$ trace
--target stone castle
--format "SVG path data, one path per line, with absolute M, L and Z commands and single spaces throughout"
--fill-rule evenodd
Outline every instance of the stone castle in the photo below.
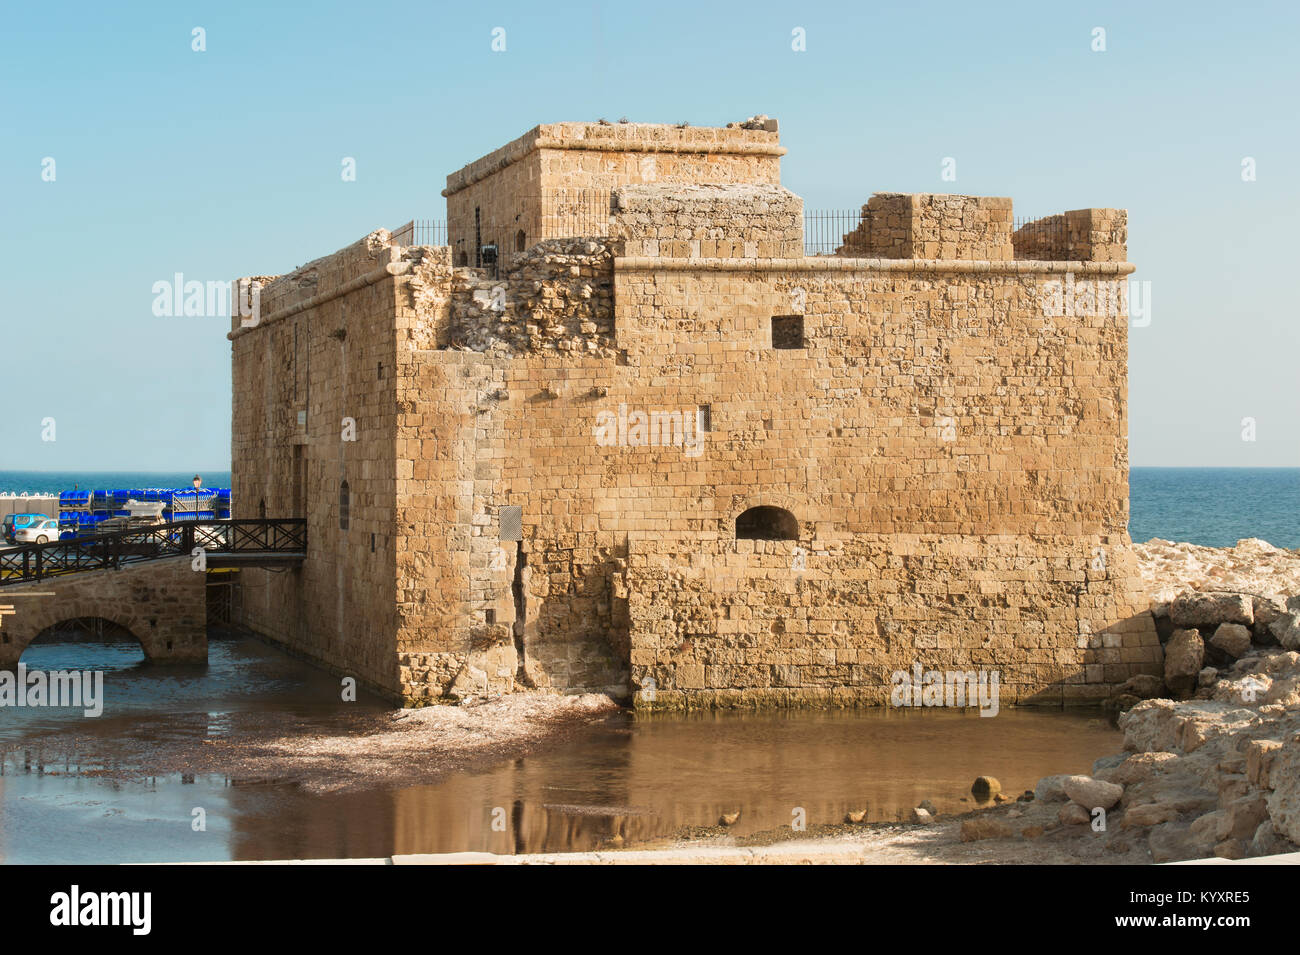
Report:
M 381 231 L 262 285 L 258 315 L 233 317 L 233 516 L 306 516 L 310 551 L 298 570 L 243 572 L 242 623 L 293 650 L 406 704 L 531 687 L 613 693 L 648 708 L 885 704 L 894 672 L 920 664 L 928 670 L 997 671 L 1004 703 L 1094 701 L 1136 672 L 1160 673 L 1160 645 L 1140 587 L 1127 529 L 1127 316 L 1098 308 L 1059 308 L 1062 283 L 1120 290 L 1126 284 L 1126 213 L 1112 209 L 1077 209 L 1014 230 L 1011 199 L 928 194 L 873 194 L 833 255 L 805 255 L 802 199 L 780 186 L 778 125 L 763 117 L 719 129 L 607 122 L 545 124 L 447 177 L 447 244 L 416 244 L 413 230 Z

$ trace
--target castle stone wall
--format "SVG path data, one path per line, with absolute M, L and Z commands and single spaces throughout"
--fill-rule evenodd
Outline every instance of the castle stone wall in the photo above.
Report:
M 263 284 L 257 325 L 244 327 L 238 317 L 232 322 L 233 419 L 232 436 L 232 516 L 292 516 L 307 517 L 308 552 L 301 568 L 281 572 L 251 569 L 242 572 L 241 623 L 376 690 L 396 696 L 395 601 L 396 364 L 394 268 L 397 251 L 380 231 L 345 249 Z M 341 527 L 343 481 L 349 485 L 347 529 Z
M 775 120 L 720 128 L 637 123 L 561 123 L 540 125 L 518 139 L 448 176 L 444 195 L 447 199 L 449 238 L 455 264 L 474 266 L 476 236 L 485 244 L 497 244 L 504 263 L 538 242 L 556 238 L 608 236 L 609 193 L 619 186 L 642 183 L 722 183 L 779 184 L 780 145 Z M 475 209 L 478 213 L 478 232 L 475 228 Z
M 835 257 L 802 257 L 801 200 L 767 179 L 779 156 L 774 129 L 718 130 L 716 179 L 684 187 L 617 182 L 607 236 L 534 242 L 497 276 L 455 265 L 455 248 L 402 248 L 384 231 L 269 284 L 259 326 L 233 330 L 236 514 L 306 510 L 311 551 L 298 572 L 255 573 L 243 604 L 250 625 L 405 702 L 528 687 L 635 694 L 639 706 L 880 703 L 894 668 L 997 669 L 1015 700 L 1060 702 L 1094 698 L 1133 673 L 1158 669 L 1159 645 L 1141 599 L 1127 534 L 1127 320 L 1104 310 L 1064 316 L 1048 307 L 1062 279 L 1121 284 L 1129 273 L 1123 212 L 1085 209 L 1070 260 L 1017 258 L 1009 199 L 873 195 L 866 224 Z M 690 163 L 701 131 L 575 126 L 533 133 L 449 179 L 449 199 L 503 182 L 537 156 L 544 181 L 552 149 L 586 176 L 589 156 L 618 168 L 619 153 Z M 754 506 L 782 508 L 797 521 L 797 540 L 737 540 L 737 518 Z M 339 484 L 351 485 L 351 526 L 339 528 Z M 340 417 L 354 417 L 357 440 L 340 440 Z

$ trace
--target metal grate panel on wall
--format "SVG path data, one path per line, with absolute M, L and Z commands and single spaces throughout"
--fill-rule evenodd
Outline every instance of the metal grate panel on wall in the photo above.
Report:
M 504 542 L 511 541 L 522 541 L 522 506 L 502 506 L 499 510 L 499 539 Z

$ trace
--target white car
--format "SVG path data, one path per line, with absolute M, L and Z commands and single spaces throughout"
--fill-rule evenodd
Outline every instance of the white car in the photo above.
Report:
M 51 518 L 37 521 L 14 531 L 15 543 L 43 543 L 59 539 L 59 524 L 57 519 Z

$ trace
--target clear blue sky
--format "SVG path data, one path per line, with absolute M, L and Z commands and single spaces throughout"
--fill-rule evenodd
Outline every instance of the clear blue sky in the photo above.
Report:
M 1012 195 L 1019 216 L 1101 205 L 1130 209 L 1129 255 L 1152 290 L 1153 322 L 1130 331 L 1130 459 L 1137 465 L 1300 466 L 1300 399 L 1294 265 L 1300 192 L 1295 5 L 1236 3 L 1087 4 L 541 3 L 364 5 L 327 2 L 280 6 L 262 3 L 6 4 L 0 24 L 0 262 L 4 263 L 0 469 L 207 469 L 229 467 L 230 365 L 223 319 L 155 317 L 152 285 L 177 273 L 203 281 L 285 270 L 412 217 L 444 218 L 444 175 L 541 122 L 606 118 L 713 125 L 765 112 L 781 123 L 784 182 L 813 208 L 856 207 L 875 190 Z M 939 179 L 943 157 L 957 159 L 957 181 Z M 357 181 L 341 181 L 342 158 L 356 158 Z M 1105 27 L 1107 51 L 1092 52 L 1092 29 Z M 1256 418 L 1256 442 L 1241 441 L 1244 417 Z M 206 30 L 206 52 L 191 51 L 193 27 Z M 491 31 L 506 29 L 506 52 L 491 51 Z M 1257 182 L 1242 182 L 1241 161 L 1257 162 Z M 795 27 L 806 30 L 806 52 L 790 49 Z M 55 159 L 55 182 L 41 181 L 43 158 Z M 56 441 L 41 441 L 46 417 L 56 419 Z

